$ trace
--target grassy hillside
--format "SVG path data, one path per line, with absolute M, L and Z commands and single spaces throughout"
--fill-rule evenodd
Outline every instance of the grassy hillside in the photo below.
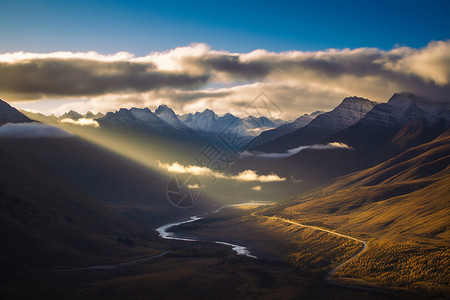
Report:
M 439 122 L 431 127 L 422 121 L 413 121 L 400 128 L 395 127 L 388 129 L 377 129 L 372 126 L 364 126 L 358 123 L 344 130 L 325 140 L 320 141 L 324 144 L 335 142 L 343 142 L 352 149 L 331 149 L 323 150 L 305 149 L 296 154 L 283 159 L 273 164 L 272 169 L 283 176 L 290 177 L 292 174 L 296 179 L 301 180 L 299 187 L 302 192 L 321 185 L 329 184 L 338 177 L 372 167 L 384 162 L 389 159 L 401 154 L 409 149 L 432 141 L 445 131 L 447 127 L 443 122 Z
M 408 289 L 440 295 L 449 295 L 450 270 L 450 196 L 450 132 L 446 131 L 431 142 L 412 148 L 389 160 L 374 167 L 339 178 L 333 184 L 323 187 L 294 199 L 284 201 L 262 211 L 263 214 L 279 216 L 305 224 L 314 225 L 330 229 L 369 241 L 369 249 L 352 262 L 336 272 L 337 276 L 363 279 L 385 286 Z
M 450 220 L 446 217 L 450 214 L 450 170 L 449 166 L 450 158 L 450 134 L 446 132 L 431 142 L 412 148 L 393 158 L 377 166 L 342 177 L 329 186 L 304 195 L 294 200 L 283 202 L 271 208 L 271 212 L 290 218 L 331 227 L 346 232 L 351 232 L 360 236 L 365 236 L 394 239 L 400 241 L 412 239 L 436 243 L 449 243 Z

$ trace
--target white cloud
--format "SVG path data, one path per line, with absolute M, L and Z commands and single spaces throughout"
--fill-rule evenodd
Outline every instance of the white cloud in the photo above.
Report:
M 413 74 L 421 77 L 426 80 L 431 81 L 439 85 L 446 85 L 450 83 L 450 42 L 438 41 L 429 44 L 428 47 L 415 51 L 410 51 L 397 61 L 392 63 L 386 63 L 386 68 L 401 72 L 407 74 Z
M 20 52 L 6 53 L 0 54 L 0 62 L 12 63 L 24 61 L 32 59 L 55 59 L 53 58 L 62 59 L 82 59 L 99 61 L 110 62 L 133 60 L 134 56 L 133 54 L 126 52 L 120 52 L 110 55 L 106 55 L 100 54 L 94 51 L 84 52 L 77 52 L 63 51 L 48 53 L 37 53 L 18 51 Z
M 170 164 L 164 163 L 157 161 L 160 168 L 161 168 L 173 173 L 187 173 L 195 175 L 207 175 L 212 176 L 216 178 L 223 179 L 234 180 L 244 182 L 275 182 L 284 181 L 287 179 L 280 177 L 276 174 L 259 175 L 255 171 L 251 170 L 246 170 L 235 175 L 230 175 L 214 171 L 206 167 L 202 167 L 191 165 L 185 166 L 177 162 Z
M 74 120 L 70 118 L 65 118 L 61 120 L 58 122 L 82 126 L 87 126 L 94 127 L 98 128 L 99 126 L 98 122 L 93 119 L 81 118 L 77 120 Z
M 266 91 L 281 109 L 280 117 L 293 119 L 304 113 L 309 113 L 315 110 L 327 110 L 336 106 L 344 97 L 355 95 L 384 103 L 394 92 L 407 91 L 440 101 L 449 101 L 450 85 L 450 41 L 436 41 L 420 49 L 401 47 L 386 51 L 376 48 L 336 49 L 306 52 L 301 51 L 271 52 L 261 49 L 246 53 L 236 53 L 214 50 L 207 44 L 194 44 L 161 52 L 153 52 L 145 56 L 137 57 L 130 53 L 122 52 L 111 55 L 105 55 L 94 52 L 77 53 L 59 52 L 42 54 L 21 52 L 0 54 L 0 91 L 7 101 L 18 101 L 44 99 L 74 99 L 74 105 L 66 104 L 54 110 L 60 112 L 78 105 L 80 111 L 113 111 L 121 107 L 146 106 L 153 108 L 162 103 L 169 105 L 179 113 L 191 112 L 209 107 L 221 114 L 227 112 L 241 116 L 243 109 L 262 91 Z M 56 81 L 47 74 L 65 74 Z M 76 101 L 87 97 L 90 101 Z
M 159 161 L 157 161 L 160 168 L 166 169 L 168 171 L 174 173 L 187 173 L 195 175 L 210 175 L 214 173 L 213 171 L 206 167 L 201 167 L 193 165 L 191 165 L 185 166 L 177 162 L 170 164 L 163 163 Z
M 250 189 L 256 191 L 261 191 L 262 189 L 263 188 L 259 185 L 255 185 L 257 186 L 254 186 Z
M 270 182 L 285 181 L 285 178 L 282 178 L 275 174 L 262 175 L 258 175 L 255 171 L 251 170 L 246 170 L 244 171 L 239 173 L 238 175 L 234 176 L 230 176 L 226 177 L 229 178 L 239 181 L 249 182 L 253 181 L 266 182 Z

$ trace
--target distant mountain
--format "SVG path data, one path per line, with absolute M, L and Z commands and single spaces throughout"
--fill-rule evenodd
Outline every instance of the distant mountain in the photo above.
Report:
M 99 112 L 100 113 L 95 114 L 90 111 L 89 111 L 85 114 L 84 115 L 77 112 L 73 110 L 69 110 L 71 111 L 65 113 L 58 118 L 61 120 L 67 118 L 71 119 L 76 120 L 83 118 L 90 119 L 95 119 L 104 117 L 105 115 Z
M 210 109 L 206 109 L 202 112 L 197 112 L 193 114 L 191 113 L 187 114 L 184 119 L 183 123 L 190 128 L 202 132 L 219 132 L 220 130 L 216 124 L 216 120 L 220 118 Z
M 340 142 L 348 145 L 351 149 L 336 149 L 322 150 L 306 149 L 289 157 L 282 159 L 273 166 L 276 171 L 286 176 L 293 176 L 297 179 L 303 180 L 302 185 L 307 189 L 324 183 L 336 177 L 370 167 L 389 159 L 412 147 L 432 141 L 449 127 L 449 118 L 448 105 L 440 104 L 406 93 L 395 94 L 387 103 L 378 104 L 357 123 L 320 141 L 321 144 Z
M 165 105 L 160 105 L 155 111 L 155 115 L 159 117 L 161 119 L 165 121 L 172 126 L 177 129 L 180 130 L 188 131 L 189 129 L 184 123 L 180 121 L 175 113 L 172 109 Z
M 450 123 L 450 104 L 435 103 L 425 98 L 409 93 L 395 93 L 389 100 L 388 102 L 379 104 L 362 119 L 359 125 L 362 126 L 373 126 L 379 129 L 402 127 L 412 121 L 419 120 L 423 120 L 427 125 L 432 126 L 436 124 L 440 119 Z
M 364 149 L 372 152 L 387 153 L 392 151 L 392 147 L 401 147 L 404 151 L 407 147 L 416 146 L 422 143 L 427 142 L 436 137 L 446 129 L 450 124 L 450 105 L 437 103 L 409 93 L 396 93 L 390 98 L 388 102 L 379 104 L 363 118 L 357 123 L 336 134 L 332 139 L 336 141 L 341 141 L 355 148 Z
M 0 99 L 0 126 L 7 123 L 17 123 L 32 122 L 32 120 L 27 117 L 22 113 L 16 109 L 12 107 L 7 103 Z
M 251 146 L 253 148 L 259 145 L 266 143 L 286 134 L 287 134 L 303 127 L 310 123 L 316 117 L 325 112 L 317 111 L 310 114 L 305 114 L 301 116 L 292 122 L 286 123 L 280 126 L 270 130 L 264 131 L 252 141 Z
M 242 119 L 244 125 L 247 129 L 264 128 L 274 128 L 278 126 L 272 121 L 268 118 L 264 116 L 260 117 L 249 116 L 247 117 Z
M 94 119 L 101 118 L 105 116 L 104 114 L 99 112 L 96 114 L 95 114 L 90 111 L 88 111 L 84 116 L 84 118 L 90 119 Z
M 292 132 L 279 137 L 268 142 L 252 148 L 251 150 L 255 150 L 265 152 L 275 152 L 282 153 L 294 148 L 305 145 L 311 145 L 317 143 L 354 124 L 364 117 L 376 104 L 375 102 L 362 98 L 356 97 L 348 97 L 343 100 L 341 104 L 331 111 L 326 113 L 320 114 L 305 126 Z
M 83 116 L 83 115 L 73 110 L 69 110 L 71 111 L 67 112 L 60 116 L 60 119 L 64 119 L 67 118 L 75 120 L 77 120 L 84 117 Z
M 147 108 L 142 108 L 121 109 L 115 112 L 109 112 L 105 115 L 100 114 L 94 115 L 91 111 L 84 115 L 72 110 L 59 117 L 59 119 L 68 118 L 76 120 L 82 118 L 95 119 L 99 124 L 101 128 L 137 131 L 141 133 L 154 134 L 162 136 L 171 139 L 175 138 L 185 140 L 190 140 L 194 143 L 201 141 L 205 142 L 210 139 L 218 135 L 226 129 L 249 141 L 252 138 L 265 129 L 277 127 L 275 123 L 266 117 L 257 117 L 251 116 L 241 119 L 229 113 L 219 116 L 209 109 L 199 112 L 178 116 L 171 108 L 166 105 L 161 105 L 153 112 Z
M 228 113 L 222 116 L 219 116 L 209 109 L 207 109 L 202 112 L 197 112 L 193 114 L 192 113 L 181 116 L 180 119 L 188 127 L 195 130 L 200 133 L 207 136 L 216 135 L 224 131 L 225 129 L 249 140 L 255 135 L 259 134 L 259 132 L 268 128 L 273 128 L 277 126 L 273 121 L 264 116 L 260 117 L 249 116 L 242 119 Z
M 280 126 L 285 124 L 289 122 L 280 118 L 274 119 L 273 117 L 271 120 L 276 126 Z
M 143 131 L 151 133 L 164 134 L 172 135 L 177 133 L 177 129 L 164 120 L 158 117 L 147 108 L 134 108 L 128 109 L 122 108 L 115 112 L 108 112 L 103 118 L 96 119 L 99 124 L 102 127 L 133 130 Z

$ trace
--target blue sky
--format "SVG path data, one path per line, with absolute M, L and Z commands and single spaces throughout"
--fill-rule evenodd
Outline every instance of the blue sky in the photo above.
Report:
M 104 54 L 126 51 L 139 55 L 144 55 L 152 51 L 160 51 L 197 42 L 207 43 L 214 49 L 235 52 L 248 52 L 258 48 L 272 51 L 301 50 L 315 51 L 330 48 L 340 48 L 377 47 L 381 49 L 390 49 L 397 45 L 404 45 L 417 48 L 424 47 L 432 40 L 444 40 L 449 38 L 450 1 L 274 1 L 270 2 L 256 1 L 89 1 L 41 1 L 1 0 L 0 8 L 0 52 L 26 51 L 43 53 L 61 50 L 74 51 L 96 51 Z

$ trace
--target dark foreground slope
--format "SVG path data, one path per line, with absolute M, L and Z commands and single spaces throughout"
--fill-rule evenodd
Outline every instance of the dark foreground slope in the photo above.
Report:
M 132 161 L 108 150 L 76 137 L 54 138 L 0 139 L 0 150 L 15 154 L 20 159 L 26 159 L 33 160 L 45 166 L 103 203 L 148 226 L 156 226 L 170 220 L 175 220 L 181 217 L 190 215 L 207 208 L 211 203 L 205 198 L 191 211 L 176 209 L 167 200 L 166 192 L 168 177 L 157 170 Z M 139 154 L 144 156 L 152 153 L 152 148 L 146 148 Z M 120 139 L 116 141 L 118 147 L 127 142 Z
M 103 262 L 118 261 L 138 255 L 148 255 L 159 251 L 160 245 L 150 243 L 151 235 L 140 225 L 122 216 L 54 172 L 49 168 L 31 159 L 27 159 L 0 149 L 0 223 L 2 244 L 0 265 L 2 272 L 48 268 L 62 266 L 80 266 Z

